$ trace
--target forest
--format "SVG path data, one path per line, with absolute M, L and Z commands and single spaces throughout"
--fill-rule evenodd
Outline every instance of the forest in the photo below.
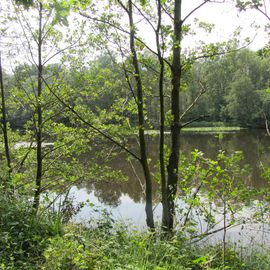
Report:
M 189 121 L 199 116 L 205 116 L 191 125 L 200 126 L 212 126 L 216 125 L 237 126 L 244 128 L 265 128 L 265 122 L 270 116 L 269 83 L 270 55 L 259 50 L 255 52 L 247 49 L 242 50 L 216 57 L 212 60 L 204 59 L 193 64 L 191 68 L 185 73 L 183 81 L 184 87 L 180 93 L 180 113 L 182 114 L 198 95 L 203 94 L 192 109 L 186 116 L 184 120 Z M 55 73 L 62 78 L 64 84 L 73 90 L 74 101 L 80 99 L 83 106 L 88 107 L 98 120 L 103 112 L 116 112 L 120 105 L 118 100 L 129 102 L 129 92 L 125 85 L 124 72 L 115 59 L 106 53 L 87 63 L 89 66 L 79 69 L 64 67 L 59 64 L 47 65 L 43 72 L 44 76 L 50 76 Z M 27 104 L 31 101 L 25 100 L 21 106 L 14 98 L 22 85 L 30 84 L 28 80 L 36 78 L 38 72 L 35 66 L 19 65 L 15 69 L 13 74 L 3 74 L 6 85 L 6 99 L 11 103 L 7 108 L 7 119 L 13 129 L 23 129 L 26 122 L 31 120 L 31 110 Z M 141 55 L 146 61 L 142 74 L 148 81 L 145 97 L 146 129 L 159 129 L 159 112 L 158 88 L 156 74 L 152 67 L 158 65 L 153 57 Z M 127 117 L 132 128 L 136 126 L 136 111 L 126 106 L 125 110 L 121 110 L 122 118 Z M 62 114 L 55 118 L 57 121 L 67 125 L 69 119 Z M 169 96 L 169 76 L 163 79 L 167 82 L 164 86 L 164 95 Z M 165 101 L 164 107 L 165 115 L 169 117 L 170 111 L 169 100 Z M 109 124 L 118 124 L 116 118 L 105 121 Z M 168 120 L 164 129 L 169 130 L 170 125 Z M 203 90 L 200 84 L 203 76 Z M 28 90 L 31 95 L 31 88 L 24 86 Z
M 144 269 L 148 270 L 177 269 L 237 269 L 258 270 L 269 269 L 269 198 L 270 165 L 269 161 L 270 119 L 270 51 L 269 42 L 270 2 L 259 0 L 248 1 L 198 0 L 192 2 L 183 0 L 118 0 L 114 1 L 66 0 L 5 0 L 0 3 L 0 82 L 1 92 L 0 171 L 0 269 Z M 219 12 L 223 15 L 228 8 L 232 18 L 246 16 L 250 19 L 250 28 L 228 29 L 223 18 L 224 38 L 213 42 L 210 36 L 216 36 L 214 23 L 201 20 L 199 15 Z M 261 32 L 266 38 L 259 48 L 252 46 Z M 252 16 L 260 21 L 252 23 Z

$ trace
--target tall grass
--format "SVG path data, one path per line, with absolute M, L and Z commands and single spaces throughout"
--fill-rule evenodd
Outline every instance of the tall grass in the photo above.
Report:
M 109 270 L 113 269 L 172 270 L 201 270 L 205 269 L 212 270 L 224 269 L 237 270 L 269 270 L 270 256 L 269 248 L 241 247 L 234 247 L 227 244 L 225 263 L 222 259 L 222 244 L 206 245 L 191 244 L 183 233 L 176 233 L 174 237 L 166 238 L 160 232 L 152 233 L 145 231 L 131 231 L 128 226 L 117 223 L 106 213 L 96 220 L 92 219 L 86 224 L 74 224 L 70 223 L 64 224 L 60 215 L 46 211 L 35 214 L 29 202 L 22 197 L 8 196 L 0 191 L 0 269 L 7 270 L 29 270 L 33 269 L 56 270 L 75 270 L 84 269 Z
M 227 245 L 225 265 L 222 259 L 222 244 L 197 246 L 191 244 L 180 235 L 165 239 L 161 234 L 157 233 L 130 231 L 127 227 L 117 224 L 107 224 L 103 222 L 101 227 L 84 227 L 80 225 L 71 225 L 66 228 L 66 233 L 62 236 L 55 237 L 50 240 L 50 245 L 44 252 L 46 259 L 42 269 L 100 269 L 109 270 L 113 269 L 172 270 L 201 270 L 205 269 L 212 270 L 224 269 L 239 270 L 269 270 L 269 265 L 270 253 L 255 252 L 251 254 L 233 246 Z
M 55 215 L 51 213 L 45 212 L 41 215 L 36 213 L 33 209 L 31 203 L 26 198 L 13 195 L 7 195 L 0 189 L 0 269 L 39 269 L 38 265 L 44 261 L 43 254 L 44 251 L 48 245 L 48 238 L 61 234 L 62 227 L 59 223 L 59 221 Z

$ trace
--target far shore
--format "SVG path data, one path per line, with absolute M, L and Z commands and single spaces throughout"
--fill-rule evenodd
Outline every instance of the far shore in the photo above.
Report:
M 237 127 L 233 127 L 234 126 L 230 127 L 189 127 L 181 129 L 181 132 L 214 132 L 212 133 L 228 132 L 239 131 L 244 129 L 246 128 Z M 161 132 L 158 130 L 145 130 L 145 134 L 152 135 L 157 135 Z M 170 134 L 170 131 L 165 131 L 164 134 Z

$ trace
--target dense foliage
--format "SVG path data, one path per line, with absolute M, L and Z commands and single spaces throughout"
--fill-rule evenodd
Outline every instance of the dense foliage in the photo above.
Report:
M 269 188 L 254 190 L 248 181 L 250 169 L 244 165 L 242 151 L 231 153 L 222 147 L 222 135 L 216 136 L 220 147 L 214 157 L 207 157 L 196 148 L 185 156 L 180 153 L 181 131 L 189 125 L 244 128 L 263 127 L 270 134 L 268 124 L 270 113 L 269 85 L 270 59 L 268 46 L 256 52 L 247 49 L 248 39 L 241 43 L 239 30 L 225 41 L 214 43 L 200 42 L 200 48 L 183 48 L 183 40 L 194 32 L 197 27 L 210 34 L 214 26 L 195 19 L 193 27 L 188 22 L 195 12 L 210 1 L 206 0 L 184 12 L 182 0 L 168 1 L 97 1 L 13 0 L 2 2 L 0 35 L 1 137 L 4 143 L 0 145 L 0 269 L 195 269 L 267 269 L 269 261 L 268 247 L 243 253 L 243 245 L 232 247 L 227 238 L 228 229 L 251 222 L 265 225 L 269 207 Z M 104 180 L 112 185 L 127 178 L 120 166 L 112 163 L 117 155 L 130 165 L 144 195 L 146 219 L 149 232 L 137 232 L 114 221 L 105 210 L 97 221 L 92 215 L 87 224 L 74 224 L 71 219 L 83 205 L 73 205 L 68 196 L 70 188 L 77 183 L 98 183 Z M 151 131 L 159 134 L 158 159 L 150 160 L 148 135 Z M 270 20 L 260 1 L 237 1 L 237 7 L 242 10 L 256 8 Z M 156 202 L 162 204 L 162 222 L 155 222 L 153 188 L 155 182 L 159 195 Z M 142 37 L 141 27 L 151 28 L 155 48 Z M 209 236 L 219 232 L 223 240 L 219 243 L 200 245 Z M 259 162 L 263 177 L 269 181 L 269 169 Z M 169 142 L 164 141 L 167 130 Z M 135 169 L 141 172 L 141 180 Z M 66 204 L 61 204 L 62 195 Z
M 269 118 L 269 106 L 268 102 L 269 82 L 269 55 L 263 56 L 256 52 L 248 50 L 241 50 L 241 51 L 229 54 L 218 58 L 212 61 L 207 61 L 197 64 L 193 69 L 193 74 L 200 73 L 205 74 L 205 86 L 207 90 L 194 110 L 192 115 L 201 114 L 209 114 L 209 121 L 219 121 L 227 123 L 231 123 L 244 127 L 264 127 L 265 117 Z M 192 95 L 195 95 L 199 86 L 191 82 L 191 86 L 185 95 L 187 100 L 192 100 Z
M 26 200 L 26 198 L 7 195 L 1 190 L 0 223 L 0 241 L 1 245 L 0 254 L 0 265 L 1 269 L 37 269 L 42 261 L 44 249 L 48 246 L 48 242 L 50 238 L 61 234 L 62 231 L 61 222 L 55 214 L 36 214 L 32 207 L 30 202 Z
M 258 52 L 245 49 L 209 60 L 200 61 L 193 65 L 186 80 L 187 88 L 181 92 L 181 108 L 182 114 L 201 90 L 199 77 L 204 76 L 204 86 L 206 90 L 193 109 L 186 117 L 187 121 L 199 115 L 208 116 L 200 123 L 194 123 L 194 125 L 207 126 L 221 122 L 225 125 L 247 127 L 252 128 L 265 127 L 265 119 L 270 118 L 269 85 L 270 55 L 262 55 Z M 45 72 L 46 77 L 55 72 L 62 78 L 61 87 L 70 88 L 68 94 L 74 97 L 73 102 L 77 102 L 77 106 L 84 107 L 86 112 L 106 124 L 121 124 L 127 131 L 136 124 L 135 104 L 132 104 L 132 98 L 126 88 L 124 75 L 118 63 L 108 55 L 103 55 L 90 62 L 88 67 L 77 69 L 60 68 L 55 65 L 47 67 Z M 142 75 L 149 79 L 147 87 L 146 103 L 148 129 L 157 129 L 159 121 L 157 93 L 157 87 L 153 72 L 150 68 L 144 67 Z M 15 69 L 14 75 L 7 75 L 7 94 L 10 98 L 19 97 L 18 87 L 26 84 L 26 79 L 30 80 L 29 75 L 34 77 L 37 75 L 34 66 L 20 66 Z M 11 126 L 23 128 L 24 124 L 31 119 L 31 110 L 27 109 L 26 104 L 30 101 L 25 100 L 22 106 L 18 107 L 18 103 L 9 106 L 8 116 Z M 66 123 L 70 121 L 67 117 L 61 115 L 53 120 Z M 167 102 L 166 113 L 169 114 L 169 106 Z M 17 106 L 16 111 L 11 107 Z M 169 129 L 169 121 L 166 128 Z
M 0 267 L 4 270 L 18 269 L 22 270 L 35 269 L 62 270 L 73 269 L 132 269 L 187 270 L 220 269 L 243 270 L 268 270 L 270 260 L 268 249 L 258 251 L 249 249 L 245 251 L 228 245 L 225 267 L 220 259 L 222 255 L 222 246 L 218 245 L 203 246 L 191 244 L 179 233 L 172 238 L 165 240 L 157 233 L 131 231 L 128 227 L 114 222 L 106 212 L 101 213 L 100 218 L 91 220 L 87 226 L 63 223 L 64 219 L 60 212 L 56 213 L 46 210 L 37 216 L 33 212 L 31 208 L 27 207 L 29 203 L 22 198 L 15 199 L 5 196 L 1 192 L 1 206 L 0 237 L 1 241 L 0 254 Z

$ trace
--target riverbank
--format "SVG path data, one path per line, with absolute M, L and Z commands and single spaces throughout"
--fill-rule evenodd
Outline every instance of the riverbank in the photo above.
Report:
M 121 269 L 156 270 L 220 270 L 224 269 L 237 270 L 268 270 L 270 261 L 269 249 L 265 248 L 259 250 L 253 247 L 251 242 L 248 248 L 242 248 L 240 241 L 236 247 L 226 243 L 225 250 L 222 242 L 214 245 L 199 242 L 195 243 L 185 233 L 178 231 L 171 238 L 164 238 L 159 230 L 155 234 L 147 231 L 139 232 L 130 228 L 130 227 L 114 221 L 108 213 L 100 212 L 99 218 L 93 219 L 86 224 L 75 224 L 67 221 L 71 212 L 60 211 L 54 212 L 43 209 L 37 214 L 29 206 L 29 202 L 21 198 L 7 197 L 1 194 L 0 215 L 0 269 L 24 270 L 35 269 L 58 270 L 100 269 L 104 270 Z

